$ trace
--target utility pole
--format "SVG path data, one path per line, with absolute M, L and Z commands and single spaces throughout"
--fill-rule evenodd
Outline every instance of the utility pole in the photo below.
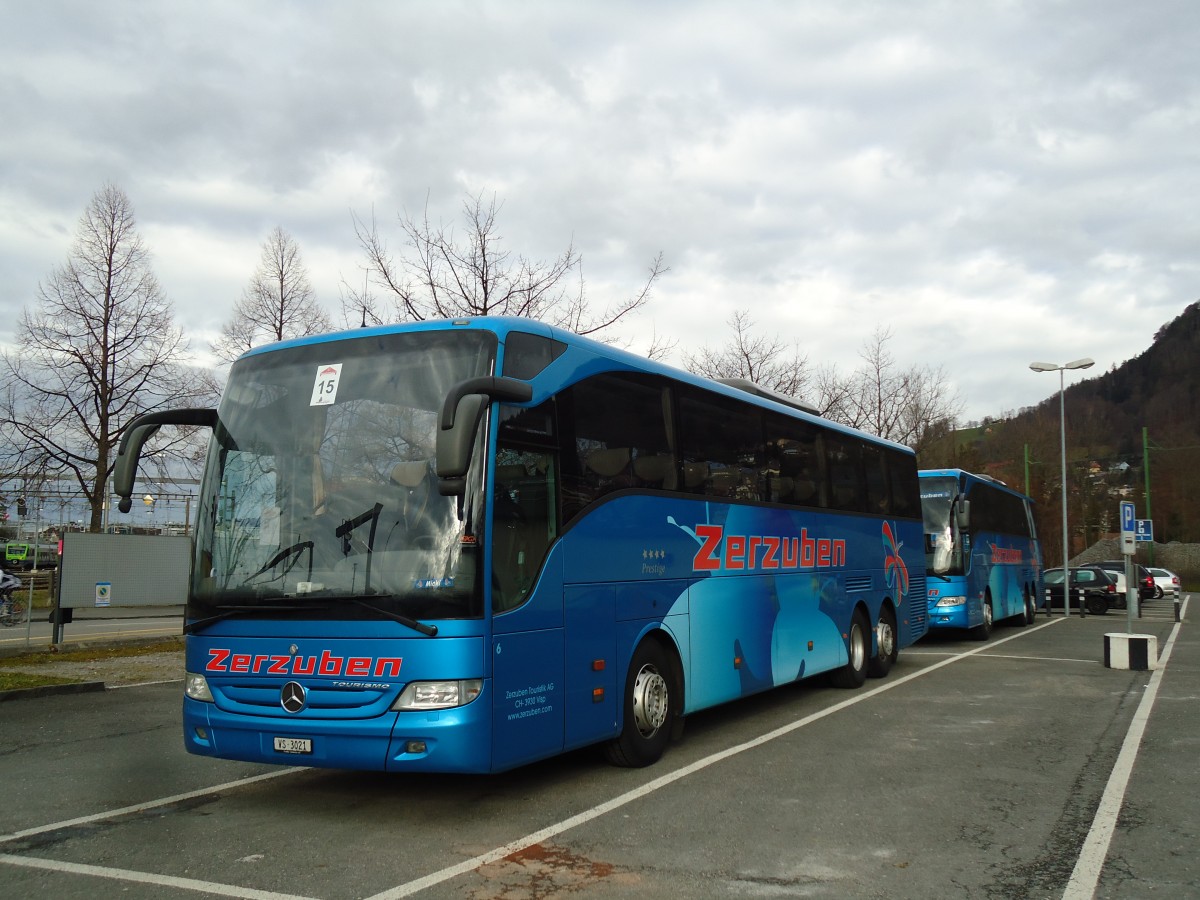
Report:
M 1143 457 L 1145 510 L 1147 519 L 1152 521 L 1150 479 L 1149 439 L 1147 426 L 1143 426 Z M 1149 562 L 1152 567 L 1155 563 L 1154 550 L 1154 541 L 1149 541 Z

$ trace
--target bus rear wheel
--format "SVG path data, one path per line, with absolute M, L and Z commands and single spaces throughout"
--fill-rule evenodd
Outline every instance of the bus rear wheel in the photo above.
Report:
M 1024 594 L 1024 607 L 1023 612 L 1019 617 L 1019 624 L 1023 627 L 1031 625 L 1036 621 L 1036 608 L 1032 596 Z
M 988 640 L 991 635 L 993 628 L 993 615 L 992 600 L 989 592 L 985 597 L 982 606 L 982 623 L 971 630 L 971 635 L 975 640 L 982 641 Z
M 848 660 L 846 664 L 833 672 L 830 677 L 831 683 L 837 687 L 851 689 L 858 688 L 865 682 L 870 652 L 870 627 L 866 616 L 861 609 L 856 609 L 851 620 L 847 641 Z
M 644 767 L 657 761 L 662 755 L 670 739 L 673 721 L 678 714 L 678 695 L 667 653 L 656 640 L 645 640 L 639 645 L 630 663 L 624 695 L 624 714 L 621 734 L 606 745 L 606 756 L 611 764 L 626 767 Z
M 886 676 L 898 658 L 898 640 L 896 622 L 896 615 L 890 606 L 886 605 L 881 608 L 878 623 L 875 630 L 876 654 L 869 662 L 867 668 L 867 676 L 875 678 L 881 678 Z

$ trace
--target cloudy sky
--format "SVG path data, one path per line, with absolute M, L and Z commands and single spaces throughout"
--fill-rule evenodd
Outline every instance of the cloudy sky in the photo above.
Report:
M 318 297 L 336 315 L 343 283 L 361 284 L 363 261 L 351 217 L 375 215 L 396 249 L 403 244 L 395 217 L 406 210 L 452 223 L 469 195 L 497 196 L 504 244 L 515 253 L 548 261 L 572 241 L 582 254 L 589 298 L 599 306 L 634 292 L 659 251 L 670 268 L 644 312 L 621 331 L 631 349 L 644 349 L 652 332 L 676 341 L 676 355 L 726 343 L 730 315 L 745 309 L 763 332 L 796 342 L 812 364 L 852 371 L 862 345 L 878 327 L 889 328 L 898 363 L 944 365 L 971 419 L 1031 405 L 1057 392 L 1057 378 L 1028 371 L 1028 362 L 1096 358 L 1095 374 L 1146 350 L 1157 330 L 1200 296 L 1200 5 L 1193 0 L 1046 0 L 745 2 L 352 2 L 0 2 L 0 342 L 12 345 L 20 309 L 36 302 L 38 284 L 66 260 L 81 215 L 96 191 L 111 181 L 130 198 L 157 275 L 201 359 L 253 273 L 268 232 L 278 224 L 297 240 Z

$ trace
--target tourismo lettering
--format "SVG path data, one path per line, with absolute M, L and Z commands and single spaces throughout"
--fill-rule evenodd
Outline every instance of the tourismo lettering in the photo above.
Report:
M 725 534 L 723 525 L 696 525 L 695 534 L 703 541 L 693 560 L 693 571 L 777 570 L 842 567 L 846 564 L 845 540 L 809 537 L 805 527 L 797 537 Z
M 337 677 L 395 677 L 399 675 L 403 658 L 373 657 L 344 657 L 332 655 L 328 650 L 323 650 L 320 656 L 298 656 L 237 653 L 225 648 L 211 648 L 205 668 L 206 672 L 238 674 L 287 675 Z

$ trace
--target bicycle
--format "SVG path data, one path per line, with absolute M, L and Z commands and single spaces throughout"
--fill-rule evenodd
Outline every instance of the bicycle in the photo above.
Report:
M 0 601 L 0 626 L 9 627 L 23 623 L 26 609 L 26 605 L 24 600 L 10 596 L 5 596 Z

